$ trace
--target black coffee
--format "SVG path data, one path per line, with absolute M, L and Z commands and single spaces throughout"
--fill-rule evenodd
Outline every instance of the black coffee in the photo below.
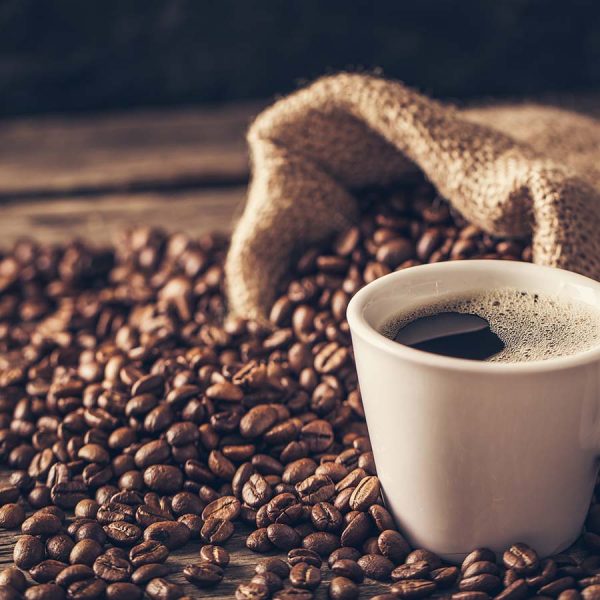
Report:
M 486 360 L 497 354 L 505 348 L 505 344 L 498 335 L 491 330 L 489 322 L 482 317 L 473 314 L 453 312 L 445 312 L 430 316 L 421 317 L 401 328 L 393 339 L 397 342 L 421 350 L 441 355 L 474 360 Z
M 487 291 L 473 291 L 464 296 L 441 297 L 428 304 L 410 308 L 387 319 L 379 331 L 396 342 L 421 350 L 447 356 L 466 359 L 497 362 L 526 362 L 570 355 L 588 350 L 600 343 L 600 311 L 586 304 L 575 304 L 550 296 L 529 293 L 508 288 Z

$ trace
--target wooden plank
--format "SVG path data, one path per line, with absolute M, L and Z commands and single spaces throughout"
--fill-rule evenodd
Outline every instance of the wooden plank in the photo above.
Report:
M 25 236 L 44 242 L 63 242 L 76 237 L 97 243 L 110 242 L 119 231 L 132 226 L 143 225 L 167 228 L 171 231 L 182 231 L 195 235 L 215 230 L 227 231 L 231 229 L 235 215 L 240 213 L 245 197 L 245 186 L 224 189 L 196 190 L 173 193 L 163 192 L 113 195 L 53 200 L 20 200 L 19 202 L 0 204 L 0 247 L 8 247 L 18 239 Z
M 263 103 L 246 103 L 221 108 L 138 111 L 97 116 L 22 118 L 0 123 L 0 197 L 81 191 L 116 190 L 179 183 L 243 182 L 248 174 L 245 132 L 254 114 L 258 113 Z

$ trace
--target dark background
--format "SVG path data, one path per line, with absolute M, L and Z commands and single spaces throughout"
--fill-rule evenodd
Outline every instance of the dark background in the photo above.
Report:
M 181 105 L 263 98 L 293 90 L 299 83 L 342 68 L 369 70 L 379 67 L 386 73 L 437 97 L 457 98 L 534 95 L 549 92 L 597 90 L 600 86 L 600 13 L 598 0 L 409 0 L 263 0 L 0 0 L 0 115 L 98 110 L 144 106 Z

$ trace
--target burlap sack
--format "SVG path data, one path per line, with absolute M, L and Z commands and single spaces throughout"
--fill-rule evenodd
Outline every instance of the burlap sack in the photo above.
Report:
M 341 74 L 324 78 L 272 105 L 255 120 L 248 133 L 253 172 L 247 204 L 233 236 L 226 266 L 230 307 L 235 314 L 252 318 L 265 318 L 295 250 L 345 229 L 357 218 L 357 206 L 351 190 L 369 184 L 387 184 L 418 168 L 465 217 L 491 234 L 507 236 L 532 236 L 535 263 L 567 268 L 600 280 L 600 122 L 578 114 L 532 104 L 490 107 L 460 111 L 429 99 L 396 82 L 362 75 Z

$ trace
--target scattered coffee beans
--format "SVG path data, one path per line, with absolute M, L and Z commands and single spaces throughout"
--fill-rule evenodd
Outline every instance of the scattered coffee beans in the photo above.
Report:
M 173 571 L 168 554 L 194 540 L 202 543 L 197 559 L 183 569 L 184 578 L 199 589 L 218 585 L 230 569 L 230 554 L 224 547 L 237 528 L 251 526 L 245 545 L 255 552 L 279 552 L 281 556 L 258 559 L 253 579 L 236 583 L 236 599 L 311 600 L 324 578 L 332 600 L 352 600 L 378 580 L 379 600 L 446 594 L 456 600 L 517 600 L 536 594 L 562 600 L 597 599 L 600 586 L 600 508 L 592 506 L 582 544 L 588 554 L 540 561 L 533 550 L 517 542 L 500 558 L 484 548 L 473 551 L 458 570 L 424 549 L 411 550 L 382 503 L 381 490 L 368 437 L 345 316 L 348 300 L 362 285 L 392 271 L 427 262 L 472 258 L 532 259 L 528 244 L 494 239 L 454 215 L 425 182 L 417 182 L 392 191 L 370 190 L 362 194 L 363 217 L 353 229 L 299 257 L 290 280 L 270 312 L 270 324 L 227 318 L 223 279 L 226 239 L 213 234 L 199 240 L 140 228 L 124 234 L 113 249 L 92 249 L 79 241 L 51 247 L 24 240 L 0 257 L 0 460 L 13 471 L 7 484 L 0 486 L 0 528 L 22 529 L 14 545 L 14 563 L 36 582 L 29 588 L 21 571 L 12 568 L 0 573 L 1 599 L 90 600 L 185 599 L 183 587 L 169 579 Z

